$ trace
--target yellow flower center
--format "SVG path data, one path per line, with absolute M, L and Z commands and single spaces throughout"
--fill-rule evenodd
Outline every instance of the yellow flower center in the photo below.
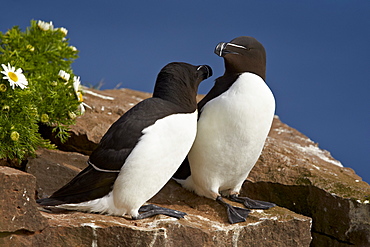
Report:
M 81 92 L 77 92 L 78 101 L 81 102 L 83 102 L 83 96 Z
M 45 123 L 49 122 L 49 116 L 46 114 L 42 114 L 41 116 L 41 120 L 40 118 L 41 122 Z
M 19 81 L 18 80 L 18 76 L 14 73 L 10 71 L 9 73 L 8 71 L 8 75 L 11 80 L 15 82 Z
M 11 140 L 16 141 L 18 141 L 20 136 L 18 132 L 16 131 L 12 131 L 10 136 Z
M 35 49 L 32 45 L 28 44 L 26 47 L 27 49 L 33 52 Z
M 8 112 L 10 109 L 11 108 L 7 105 L 4 105 L 2 108 L 3 111 Z
M 7 86 L 4 84 L 0 84 L 0 92 L 5 92 L 7 90 Z

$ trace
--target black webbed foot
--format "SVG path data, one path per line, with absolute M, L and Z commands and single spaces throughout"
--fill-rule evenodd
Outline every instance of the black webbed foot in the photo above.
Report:
M 170 209 L 157 206 L 152 204 L 148 204 L 141 207 L 140 206 L 139 212 L 143 212 L 136 217 L 133 217 L 134 220 L 142 219 L 154 216 L 160 214 L 166 215 L 172 217 L 179 218 L 177 219 L 183 218 L 186 214 L 186 213 L 175 210 Z
M 233 201 L 241 203 L 245 206 L 250 209 L 268 209 L 276 206 L 276 204 L 268 202 L 256 200 L 251 199 L 247 197 L 239 197 L 236 195 L 230 195 L 230 200 Z
M 226 207 L 227 211 L 228 219 L 231 224 L 242 222 L 246 221 L 246 219 L 248 215 L 251 211 L 248 209 L 237 207 L 232 206 L 224 201 L 221 196 L 218 196 L 216 199 L 217 202 Z

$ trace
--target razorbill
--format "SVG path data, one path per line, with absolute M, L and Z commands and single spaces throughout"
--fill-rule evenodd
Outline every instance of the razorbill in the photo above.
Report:
M 196 194 L 216 200 L 227 208 L 230 223 L 243 222 L 250 211 L 244 208 L 234 207 L 226 203 L 221 196 L 227 196 L 230 200 L 242 203 L 249 209 L 266 209 L 276 205 L 272 203 L 264 202 L 238 196 L 242 185 L 261 154 L 265 140 L 271 127 L 275 109 L 275 102 L 273 94 L 265 82 L 266 58 L 265 50 L 262 44 L 252 37 L 243 36 L 234 39 L 228 43 L 219 43 L 214 50 L 217 55 L 224 58 L 225 68 L 224 75 L 216 79 L 215 84 L 208 94 L 198 104 L 199 115 L 197 136 L 188 156 L 173 177 L 187 189 L 194 191 Z
M 88 166 L 67 184 L 49 197 L 36 201 L 42 206 L 53 206 L 65 209 L 101 213 L 118 216 L 129 215 L 134 219 L 141 219 L 159 214 L 163 214 L 182 219 L 185 213 L 149 204 L 142 206 L 163 187 L 179 167 L 189 151 L 195 139 L 197 126 L 197 104 L 196 100 L 197 90 L 200 82 L 212 75 L 212 69 L 207 65 L 196 66 L 185 63 L 175 63 L 167 64 L 158 75 L 152 97 L 137 104 L 112 124 L 101 140 L 98 146 L 92 153 L 88 161 Z

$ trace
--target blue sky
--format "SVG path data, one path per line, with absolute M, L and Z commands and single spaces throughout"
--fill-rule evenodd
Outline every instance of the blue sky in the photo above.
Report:
M 228 41 L 241 35 L 254 36 L 265 46 L 267 53 L 267 83 L 274 92 L 277 103 L 277 113 L 282 121 L 304 133 L 314 141 L 319 143 L 319 147 L 327 150 L 345 166 L 353 168 L 365 181 L 370 182 L 370 30 L 370 1 L 366 0 L 272 1 L 196 1 L 192 0 L 182 1 L 173 0 L 161 1 L 70 1 L 37 1 L 13 0 L 5 6 L 0 17 L 0 31 L 4 32 L 16 24 L 24 30 L 28 26 L 31 19 L 49 21 L 53 21 L 55 27 L 66 27 L 69 31 L 68 36 L 70 43 L 80 50 L 79 57 L 72 66 L 75 74 L 80 75 L 83 84 L 92 86 L 104 81 L 102 89 L 111 89 L 117 86 L 151 92 L 158 72 L 166 64 L 173 61 L 180 61 L 196 64 L 208 64 L 213 68 L 214 76 L 201 84 L 200 93 L 207 93 L 213 84 L 213 80 L 223 74 L 223 60 L 212 53 L 217 42 Z

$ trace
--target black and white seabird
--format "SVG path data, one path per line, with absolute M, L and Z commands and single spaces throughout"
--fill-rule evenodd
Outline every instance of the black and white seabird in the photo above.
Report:
M 212 70 L 208 65 L 196 66 L 185 63 L 176 63 L 167 64 L 158 74 L 152 98 L 144 100 L 133 107 L 117 120 L 108 130 L 101 140 L 98 146 L 92 153 L 88 161 L 88 166 L 67 184 L 49 197 L 36 201 L 43 206 L 52 206 L 72 210 L 101 213 L 118 216 L 129 215 L 134 219 L 141 219 L 159 214 L 163 214 L 182 219 L 185 213 L 149 204 L 142 206 L 160 190 L 177 170 L 189 151 L 195 139 L 197 127 L 197 106 L 196 97 L 199 83 L 212 75 Z
M 215 84 L 208 94 L 198 104 L 199 115 L 197 137 L 187 157 L 179 169 L 174 175 L 175 180 L 179 182 L 184 187 L 195 192 L 196 194 L 216 200 L 226 207 L 230 223 L 244 222 L 250 210 L 244 208 L 234 207 L 226 203 L 221 196 L 228 196 L 230 200 L 242 203 L 249 209 L 267 209 L 276 205 L 272 203 L 259 201 L 238 196 L 243 183 L 261 154 L 265 140 L 271 127 L 275 109 L 275 102 L 273 94 L 265 82 L 266 58 L 265 50 L 262 44 L 252 37 L 243 36 L 234 39 L 228 43 L 219 43 L 214 50 L 217 55 L 224 58 L 225 68 L 224 75 L 216 79 Z

